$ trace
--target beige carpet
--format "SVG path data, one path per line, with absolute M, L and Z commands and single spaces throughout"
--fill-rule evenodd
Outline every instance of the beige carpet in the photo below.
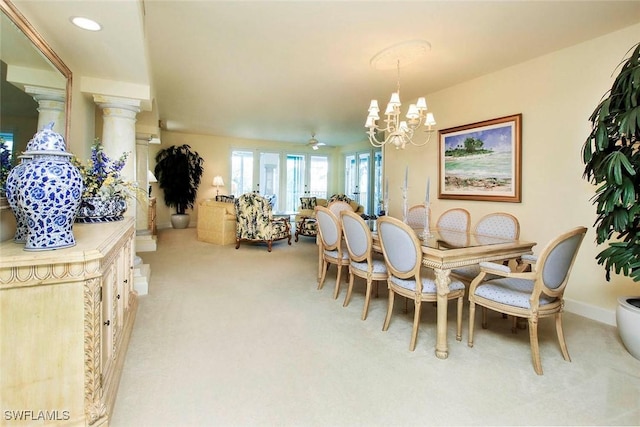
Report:
M 435 357 L 435 307 L 429 304 L 423 312 L 416 351 L 409 352 L 412 312 L 404 313 L 404 299 L 397 298 L 389 331 L 381 331 L 387 303 L 385 285 L 380 284 L 380 296 L 372 301 L 368 320 L 360 321 L 365 285 L 357 281 L 350 307 L 342 308 L 346 285 L 337 300 L 332 299 L 336 270 L 331 266 L 324 290 L 316 290 L 317 250 L 313 239 L 303 237 L 296 243 L 276 242 L 270 254 L 264 246 L 217 246 L 196 241 L 195 229 L 159 231 L 157 252 L 140 254 L 153 270 L 148 295 L 140 298 L 140 305 L 126 359 L 111 426 L 379 426 L 438 425 L 640 425 L 640 363 L 625 351 L 614 328 L 569 313 L 565 315 L 565 333 L 572 363 L 562 360 L 552 319 L 541 320 L 540 343 L 544 376 L 537 376 L 532 368 L 527 331 L 511 334 L 509 321 L 492 314 L 488 331 L 477 327 L 474 348 L 467 347 L 468 310 L 465 304 L 463 342 L 455 341 L 455 307 L 449 305 L 449 358 L 441 361 Z

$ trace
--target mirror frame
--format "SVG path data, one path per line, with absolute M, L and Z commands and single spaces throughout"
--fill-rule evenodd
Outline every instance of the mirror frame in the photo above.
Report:
M 65 139 L 69 142 L 70 128 L 71 98 L 72 78 L 72 72 L 64 63 L 61 59 L 51 48 L 43 38 L 16 7 L 8 0 L 0 0 L 0 11 L 4 13 L 25 35 L 33 44 L 53 65 L 57 70 L 61 72 L 66 79 L 65 120 Z

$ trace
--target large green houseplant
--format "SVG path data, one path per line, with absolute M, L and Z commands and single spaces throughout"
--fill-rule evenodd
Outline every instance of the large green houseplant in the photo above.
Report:
M 597 255 L 597 262 L 605 267 L 608 282 L 612 272 L 621 273 L 635 281 L 640 281 L 640 75 L 640 43 L 631 49 L 632 54 L 621 63 L 620 70 L 610 90 L 591 115 L 592 131 L 583 146 L 584 178 L 596 185 L 596 193 L 593 199 L 597 215 L 595 223 L 597 244 L 607 244 L 606 248 Z M 631 354 L 640 360 L 640 297 L 620 297 L 616 317 L 621 338 Z M 630 330 L 623 330 L 627 322 Z M 638 334 L 635 338 L 630 334 Z
M 156 163 L 154 170 L 158 183 L 164 194 L 164 199 L 167 206 L 176 208 L 176 214 L 172 215 L 171 221 L 174 228 L 186 228 L 189 223 L 189 215 L 185 213 L 187 208 L 193 208 L 204 169 L 203 168 L 204 161 L 197 152 L 191 150 L 189 145 L 185 144 L 180 146 L 171 146 L 160 151 L 155 157 Z

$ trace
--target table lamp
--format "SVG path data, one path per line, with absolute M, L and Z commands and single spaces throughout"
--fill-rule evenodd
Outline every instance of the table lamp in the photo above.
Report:
M 147 180 L 149 184 L 148 193 L 149 191 L 149 197 L 151 197 L 152 188 L 151 183 L 155 183 L 158 182 L 157 179 L 153 173 L 149 170 L 148 171 L 147 176 Z
M 222 177 L 220 176 L 216 176 L 213 178 L 213 182 L 212 185 L 216 187 L 216 194 L 218 197 L 219 193 L 219 188 L 220 186 L 224 186 L 224 182 Z

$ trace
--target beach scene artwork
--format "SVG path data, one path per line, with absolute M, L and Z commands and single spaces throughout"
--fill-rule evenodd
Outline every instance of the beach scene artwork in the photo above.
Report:
M 514 121 L 504 122 L 472 127 L 468 126 L 460 130 L 441 134 L 441 161 L 445 165 L 441 170 L 441 188 L 442 194 L 467 195 L 505 196 L 515 196 L 515 159 L 516 125 Z

